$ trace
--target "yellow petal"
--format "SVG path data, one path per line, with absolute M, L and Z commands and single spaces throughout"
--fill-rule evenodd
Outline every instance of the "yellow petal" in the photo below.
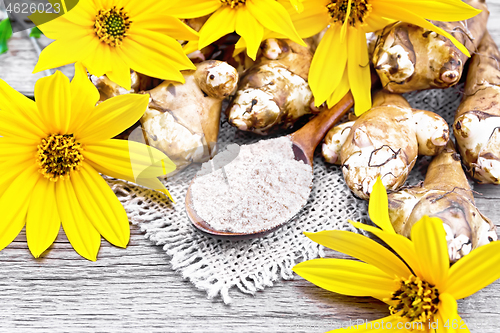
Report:
M 95 229 L 86 216 L 76 196 L 71 181 L 58 181 L 56 184 L 56 198 L 59 216 L 60 216 L 63 228 L 68 239 L 75 251 L 83 257 L 94 262 L 97 258 L 97 254 L 99 250 L 101 238 L 99 232 Z
M 32 164 L 32 166 L 24 170 L 13 180 L 0 198 L 0 211 L 2 212 L 2 216 L 0 220 L 0 250 L 3 249 L 13 241 L 25 225 L 27 212 L 32 196 L 32 192 L 40 177 L 36 166 Z
M 98 40 L 95 37 L 95 35 L 87 35 L 79 39 L 63 40 L 57 40 L 45 47 L 42 51 L 34 68 L 33 73 L 37 73 L 44 70 L 60 67 L 69 64 L 74 63 L 85 58 L 96 50 Z
M 365 20 L 366 26 L 362 29 L 366 32 L 374 32 L 382 29 L 390 24 L 391 24 L 397 21 L 391 19 L 387 19 L 387 18 L 374 15 L 369 15 L 371 16 L 366 17 L 366 22 Z
M 55 197 L 55 183 L 41 176 L 39 181 L 33 190 L 32 197 L 27 214 L 26 223 L 26 234 L 28 246 L 33 256 L 37 258 L 54 242 L 58 234 L 61 224 L 57 208 L 57 203 Z
M 150 61 L 149 57 L 154 57 L 163 62 L 167 61 L 176 68 L 183 70 L 196 69 L 189 58 L 185 55 L 179 42 L 172 38 L 161 33 L 150 31 L 138 28 L 133 31 L 133 35 L 130 36 L 129 42 L 132 41 L 135 43 L 126 43 L 122 49 L 130 58 L 129 50 L 127 49 L 132 48 L 143 53 L 139 54 L 143 63 L 145 58 Z
M 415 14 L 409 10 L 402 7 L 397 6 L 393 4 L 388 4 L 384 2 L 377 2 L 375 6 L 372 7 L 372 15 L 376 15 L 396 20 L 401 20 L 405 22 L 413 24 L 435 32 L 446 37 L 450 39 L 455 46 L 462 52 L 470 58 L 470 54 L 466 47 L 459 42 L 450 34 L 444 30 L 438 27 L 426 20 L 420 16 Z
M 130 229 L 127 215 L 123 207 L 112 190 L 97 172 L 89 165 L 84 163 L 79 172 L 74 172 L 71 176 L 71 180 L 77 199 L 90 222 L 101 235 L 113 245 L 125 248 L 129 242 L 130 236 Z
M 302 2 L 302 0 L 290 0 L 290 2 L 295 10 L 300 13 L 304 11 L 304 6 Z
M 348 93 L 350 93 L 350 89 L 348 77 L 348 72 L 346 67 L 340 83 L 327 100 L 327 106 L 330 108 L 334 106 Z
M 451 294 L 456 299 L 461 299 L 471 295 L 500 278 L 500 271 L 498 268 L 500 265 L 500 242 L 496 241 L 480 247 L 474 250 L 469 254 L 461 259 L 450 268 L 448 282 L 444 291 Z
M 8 110 L 0 110 L 0 136 L 15 138 L 18 137 L 22 138 L 24 140 L 39 141 L 41 138 L 46 137 L 46 133 L 42 131 L 39 127 L 32 122 L 25 119 L 22 115 L 7 111 Z
M 247 47 L 246 41 L 242 38 L 241 37 L 235 45 L 235 50 L 233 53 L 233 57 L 234 57 L 246 49 Z M 272 32 L 267 29 L 264 28 L 264 33 L 262 39 L 263 40 L 271 39 L 272 38 L 280 39 L 285 39 L 286 37 L 282 35 L 275 32 Z
M 35 140 L 46 136 L 46 129 L 41 120 L 35 102 L 29 99 L 12 88 L 4 81 L 0 78 L 0 136 L 22 137 L 31 140 Z
M 199 49 L 202 49 L 212 43 L 224 36 L 235 31 L 236 21 L 236 10 L 232 9 L 228 6 L 224 6 L 213 13 L 209 18 L 202 27 L 199 32 L 200 33 L 199 44 Z
M 370 296 L 382 300 L 390 297 L 393 291 L 397 289 L 395 280 L 382 271 L 375 267 L 368 264 L 352 260 L 336 259 L 327 259 L 321 258 L 306 261 L 294 266 L 293 271 L 310 282 L 324 289 L 341 294 L 351 296 Z
M 370 109 L 372 105 L 371 98 L 371 79 L 367 45 L 366 36 L 364 31 L 360 29 L 349 28 L 347 37 L 348 47 L 348 71 L 350 88 L 354 98 L 354 106 L 355 114 L 358 116 Z
M 137 184 L 148 188 L 157 191 L 164 193 L 174 204 L 176 203 L 170 193 L 162 182 L 157 178 L 139 178 L 135 180 Z
M 58 4 L 62 5 L 61 12 L 65 15 L 58 16 L 57 14 L 45 13 L 35 13 L 29 16 L 28 16 L 45 34 L 48 33 L 47 38 L 56 39 L 59 37 L 69 37 L 65 32 L 71 30 L 66 26 L 72 24 L 82 28 L 86 27 L 89 28 L 93 26 L 95 19 L 95 17 L 98 12 L 96 5 L 100 5 L 95 1 L 82 1 L 75 3 L 77 1 L 71 1 L 70 4 L 63 2 Z M 59 1 L 56 0 L 48 0 L 57 9 L 56 3 Z M 74 31 L 71 32 L 70 36 L 75 36 Z M 48 20 L 52 17 L 57 17 L 56 19 Z M 71 9 L 68 12 L 67 9 Z M 55 38 L 53 34 L 56 34 Z
M 84 153 L 85 160 L 90 163 L 97 171 L 113 177 L 119 174 L 118 178 L 134 182 L 139 178 L 154 178 L 165 174 L 175 170 L 175 164 L 164 154 L 155 148 L 133 141 L 111 139 L 86 146 Z M 111 174 L 107 173 L 111 170 Z
M 466 20 L 480 13 L 481 11 L 459 0 L 421 0 L 417 1 L 411 0 L 378 0 L 374 6 L 383 3 L 389 6 L 394 6 L 401 7 L 423 18 L 439 21 L 457 21 Z M 400 17 L 403 22 L 405 17 Z
M 50 133 L 54 133 L 63 134 L 67 133 L 71 116 L 71 92 L 69 79 L 59 71 L 56 71 L 56 73 L 50 76 L 39 79 L 35 85 L 35 97 L 37 106 L 42 120 L 46 125 Z
M 23 156 L 29 156 L 33 159 L 37 150 L 37 145 L 41 142 L 38 140 L 31 140 L 19 138 L 14 138 L 0 137 L 0 162 L 6 161 L 12 158 L 18 157 L 23 158 Z
M 172 2 L 169 6 L 168 10 L 168 14 L 175 17 L 188 19 L 201 17 L 212 13 L 221 7 L 221 2 L 218 0 L 178 0 Z
M 190 41 L 183 46 L 183 50 L 185 54 L 189 55 L 189 54 L 198 50 L 199 50 L 198 41 Z
M 138 18 L 143 19 L 143 17 L 152 14 L 156 14 L 160 13 L 166 16 L 169 15 L 172 8 L 175 4 L 176 0 L 162 1 L 154 1 L 132 0 L 126 0 L 122 7 L 126 10 L 133 23 Z M 119 6 L 111 0 L 109 7 L 116 5 L 119 9 Z
M 5 161 L 0 161 L 0 171 L 2 176 L 0 178 L 0 198 L 5 191 L 9 188 L 12 183 L 24 170 L 32 167 L 35 165 L 33 155 L 20 155 L 18 156 L 14 156 L 10 158 Z
M 345 19 L 344 18 L 344 23 L 343 21 L 341 31 L 340 33 L 341 37 L 341 41 L 344 42 L 347 31 L 347 27 L 349 27 L 349 21 Z M 352 0 L 348 0 L 347 7 L 347 12 L 345 13 L 345 17 L 350 17 L 351 11 L 352 7 L 351 9 Z
M 65 18 L 68 21 L 81 26 L 86 27 L 92 27 L 95 21 L 95 17 L 98 12 L 97 6 L 97 2 L 93 1 L 78 1 L 77 5 L 72 9 L 64 14 L 61 18 Z M 58 29 L 60 27 L 54 27 L 53 31 L 60 31 L 58 32 L 64 31 L 64 28 Z
M 388 198 L 386 190 L 382 182 L 380 177 L 378 177 L 373 187 L 372 192 L 370 196 L 369 203 L 369 215 L 371 220 L 378 226 L 383 230 L 389 233 L 395 234 L 394 229 L 389 217 L 388 208 Z
M 88 34 L 94 30 L 92 30 L 97 10 L 94 14 L 93 18 L 84 11 L 80 11 L 77 13 L 72 11 L 71 15 L 60 16 L 55 19 L 48 21 L 46 16 L 42 17 L 35 15 L 31 15 L 30 18 L 49 39 L 62 39 L 66 40 L 70 39 L 69 36 L 73 36 L 80 39 L 84 34 Z M 79 11 L 75 7 L 74 10 Z M 40 22 L 45 22 L 41 24 Z
M 425 216 L 413 226 L 411 232 L 411 238 L 415 246 L 415 250 L 418 254 L 419 266 L 422 274 L 421 278 L 426 281 L 439 288 L 445 285 L 448 279 L 449 261 L 448 251 L 445 232 L 442 220 L 438 218 L 430 218 Z
M 329 231 L 323 231 L 315 233 L 303 233 L 308 237 L 315 242 L 332 249 L 346 254 L 361 260 L 376 267 L 392 277 L 408 277 L 411 273 L 407 266 L 395 255 L 389 250 L 376 242 L 365 236 L 351 232 L 338 230 L 333 230 Z
M 145 111 L 149 101 L 148 95 L 130 94 L 113 97 L 103 102 L 98 105 L 86 122 L 81 125 L 75 134 L 77 140 L 82 143 L 88 143 L 105 140 L 115 136 L 131 126 L 138 121 Z
M 75 63 L 75 74 L 70 84 L 71 94 L 71 109 L 72 115 L 70 125 L 68 129 L 68 133 L 73 133 L 83 122 L 84 124 L 91 114 L 99 98 L 99 92 L 89 79 L 86 70 L 81 63 Z
M 131 72 L 130 68 L 121 57 L 115 57 L 113 61 L 114 61 L 111 71 L 106 72 L 106 76 L 113 82 L 116 83 L 122 87 L 127 90 L 131 90 Z
M 134 20 L 134 24 L 137 28 L 152 31 L 157 32 L 175 39 L 182 40 L 198 40 L 199 36 L 198 32 L 197 32 L 182 22 L 177 18 L 167 16 L 163 13 L 149 13 L 143 17 L 140 21 L 138 17 Z
M 2 110 L 21 115 L 27 119 L 35 123 L 40 120 L 36 106 L 36 103 L 32 100 L 28 98 L 11 87 L 4 81 L 0 78 L 0 110 Z
M 90 47 L 94 51 L 91 53 L 87 53 L 85 57 L 79 57 L 84 66 L 88 69 L 89 73 L 90 73 L 98 77 L 103 76 L 107 72 L 113 70 L 114 60 L 120 57 L 118 52 L 119 48 L 114 48 L 110 46 L 100 42 L 95 38 Z
M 264 34 L 264 29 L 260 23 L 255 19 L 245 6 L 243 6 L 237 10 L 236 27 L 236 32 L 245 40 L 247 48 L 247 54 L 251 59 L 255 60 L 258 51 Z
M 450 294 L 446 293 L 440 293 L 439 298 L 440 302 L 438 308 L 437 318 L 431 321 L 438 327 L 437 332 L 442 333 L 449 333 L 462 332 L 462 329 L 467 329 L 465 325 L 459 330 L 454 329 L 461 326 L 459 322 L 461 320 L 458 315 L 457 310 L 457 303 L 455 299 Z M 463 321 L 462 319 L 462 324 L 464 324 Z
M 304 9 L 300 12 L 298 12 L 294 9 L 291 10 L 287 8 L 291 6 L 285 2 L 287 1 L 279 1 L 287 9 L 293 23 L 300 37 L 307 38 L 312 36 L 320 32 L 327 27 L 330 22 L 330 17 L 326 5 L 328 4 L 328 0 L 326 0 L 319 4 L 315 1 L 308 1 L 301 3 Z
M 286 9 L 280 4 L 274 0 L 250 0 L 246 2 L 246 6 L 252 15 L 258 20 L 261 25 L 270 30 L 284 35 L 293 41 L 301 45 L 306 46 L 305 42 L 299 36 Z
M 180 44 L 173 39 L 158 33 L 149 33 L 145 31 L 136 31 L 137 37 L 131 38 L 124 40 L 123 47 L 117 50 L 118 55 L 134 70 L 152 77 L 180 82 L 184 83 L 184 78 L 180 70 L 194 69 L 196 68 L 187 57 L 184 53 Z
M 421 275 L 420 270 L 420 264 L 417 258 L 417 254 L 415 250 L 414 244 L 407 238 L 401 235 L 396 234 L 387 232 L 374 227 L 357 222 L 348 221 L 355 227 L 372 233 L 379 238 L 391 248 L 392 248 L 395 252 L 410 268 L 415 275 Z
M 319 106 L 328 99 L 340 83 L 346 67 L 347 59 L 347 46 L 340 44 L 340 28 L 336 25 L 332 25 L 327 31 L 321 41 L 313 57 L 309 74 L 308 79 L 309 84 L 315 99 L 315 105 Z

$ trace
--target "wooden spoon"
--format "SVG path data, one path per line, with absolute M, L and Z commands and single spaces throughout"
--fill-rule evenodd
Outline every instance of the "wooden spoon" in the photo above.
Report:
M 295 160 L 302 161 L 307 164 L 313 166 L 313 156 L 316 148 L 331 127 L 340 120 L 353 105 L 354 101 L 350 90 L 336 105 L 329 109 L 323 111 L 300 129 L 290 135 L 293 144 L 292 148 L 295 156 Z M 186 195 L 185 205 L 187 214 L 193 225 L 200 230 L 205 233 L 215 237 L 237 239 L 253 238 L 267 234 L 281 227 L 291 219 L 275 226 L 273 228 L 251 233 L 239 233 L 215 230 L 209 224 L 199 217 L 193 207 L 191 191 L 191 182 Z

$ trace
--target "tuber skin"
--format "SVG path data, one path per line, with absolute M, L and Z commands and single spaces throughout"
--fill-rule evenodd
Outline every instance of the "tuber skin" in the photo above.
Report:
M 193 71 L 182 71 L 186 82 L 182 84 L 175 82 L 165 81 L 154 89 L 144 92 L 150 95 L 150 103 L 141 121 L 148 144 L 164 152 L 177 166 L 176 173 L 193 162 L 201 163 L 207 161 L 216 154 L 216 144 L 218 135 L 222 102 L 236 87 L 238 79 L 236 69 L 224 62 L 212 60 L 196 64 L 197 69 Z
M 453 127 L 458 147 L 467 171 L 478 183 L 485 183 L 500 184 L 500 73 L 500 53 L 490 34 L 486 33 L 480 45 L 477 53 L 473 57 L 470 64 L 466 83 L 464 97 L 456 113 Z
M 292 127 L 302 116 L 315 112 L 310 107 L 313 97 L 307 82 L 307 77 L 312 57 L 312 53 L 308 47 L 304 47 L 288 40 L 267 39 L 261 46 L 262 56 L 259 61 L 245 72 L 241 79 L 234 98 L 227 110 L 228 122 L 239 129 L 245 131 L 250 131 L 262 135 L 266 135 L 280 129 Z
M 418 155 L 435 156 L 446 144 L 449 138 L 449 131 L 448 126 L 444 119 L 432 112 L 412 109 L 408 103 L 402 96 L 381 91 L 375 96 L 372 109 L 361 115 L 357 120 L 333 127 L 326 136 L 322 147 L 323 155 L 328 162 L 332 163 L 341 164 L 344 177 L 348 186 L 355 195 L 363 199 L 368 199 L 376 179 L 380 176 L 385 187 L 391 190 L 395 190 L 402 186 L 414 164 Z
M 376 45 L 372 61 L 384 87 L 390 92 L 399 93 L 436 88 L 448 88 L 458 83 L 462 75 L 464 65 L 468 57 L 456 48 L 449 39 L 429 30 L 407 23 L 397 23 L 384 29 Z M 465 21 L 451 22 L 430 21 L 437 26 L 450 33 L 469 50 L 470 54 L 474 54 L 486 30 L 486 25 L 489 14 L 484 0 L 469 0 L 464 2 L 482 11 L 479 15 Z
M 141 91 L 148 90 L 153 88 L 160 84 L 162 80 L 154 78 L 138 73 L 134 71 L 131 71 L 131 90 L 127 90 L 112 81 L 106 76 L 97 77 L 91 74 L 91 80 L 98 89 L 100 96 L 99 103 L 107 99 L 120 95 L 132 93 L 137 93 Z
M 422 184 L 388 194 L 389 208 L 389 216 L 396 232 L 406 237 L 410 237 L 412 226 L 425 215 L 440 218 L 443 222 L 448 245 L 449 261 L 453 262 L 468 254 L 472 250 L 493 241 L 497 240 L 496 227 L 490 220 L 480 213 L 475 204 L 474 198 L 465 174 L 461 166 L 460 158 L 450 141 L 444 150 L 432 160 L 428 168 L 425 180 Z

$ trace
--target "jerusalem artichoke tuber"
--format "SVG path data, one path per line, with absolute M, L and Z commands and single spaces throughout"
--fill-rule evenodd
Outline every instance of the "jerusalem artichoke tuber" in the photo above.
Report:
M 481 183 L 487 183 L 500 184 L 500 52 L 490 35 L 486 33 L 480 45 L 477 53 L 472 58 L 467 78 L 464 97 L 457 111 L 453 127 L 460 153 L 467 170 L 474 179 Z
M 307 48 L 287 40 L 267 39 L 261 47 L 263 55 L 259 62 L 246 71 L 242 77 L 234 99 L 227 110 L 229 123 L 241 130 L 248 131 L 264 135 L 281 128 L 290 128 L 300 117 L 314 112 L 310 107 L 312 99 L 312 94 L 307 82 L 307 77 L 312 57 L 311 51 Z
M 151 97 L 149 106 L 141 120 L 148 144 L 163 151 L 177 166 L 177 172 L 192 162 L 205 162 L 216 154 L 216 145 L 219 128 L 222 101 L 236 88 L 238 77 L 236 70 L 225 62 L 211 60 L 197 64 L 197 71 L 183 71 L 186 83 L 182 84 L 166 81 L 155 88 L 147 92 Z
M 149 90 L 155 87 L 160 84 L 162 80 L 154 78 L 138 73 L 134 71 L 131 71 L 131 90 L 127 90 L 113 82 L 106 76 L 97 77 L 91 74 L 91 80 L 98 89 L 100 94 L 100 102 L 115 96 L 132 93 L 137 93 L 145 90 Z
M 417 155 L 435 155 L 444 147 L 449 137 L 448 125 L 441 117 L 432 112 L 412 109 L 402 96 L 388 93 L 382 91 L 375 96 L 372 109 L 360 116 L 356 121 L 334 127 L 327 135 L 323 147 L 323 154 L 328 162 L 341 163 L 344 176 L 347 184 L 354 194 L 363 199 L 368 199 L 376 179 L 380 176 L 385 187 L 394 190 L 402 186 L 415 162 Z
M 492 222 L 480 213 L 475 205 L 474 198 L 461 165 L 459 156 L 454 149 L 450 141 L 446 148 L 437 156 L 433 159 L 428 168 L 425 180 L 423 184 L 407 188 L 400 191 L 388 194 L 389 208 L 389 215 L 396 232 L 409 238 L 413 224 L 424 216 L 439 217 L 443 222 L 446 233 L 450 261 L 456 261 L 476 248 L 497 239 L 496 228 Z
M 407 23 L 396 23 L 395 25 L 385 28 L 380 39 L 378 40 L 372 60 L 383 85 L 388 91 L 395 93 L 402 93 L 433 88 L 445 88 L 455 85 L 460 80 L 464 65 L 468 58 L 452 44 L 450 40 L 429 30 Z M 460 42 L 465 45 L 471 54 L 475 52 L 486 29 L 486 24 L 489 13 L 484 0 L 467 0 L 469 5 L 482 10 L 480 14 L 466 21 L 452 22 L 445 22 L 431 21 L 437 26 L 449 32 Z

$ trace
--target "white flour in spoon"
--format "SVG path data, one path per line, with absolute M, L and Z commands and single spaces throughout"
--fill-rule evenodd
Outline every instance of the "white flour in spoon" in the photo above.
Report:
M 202 168 L 191 185 L 191 191 L 193 207 L 199 217 L 208 223 L 214 230 L 241 233 L 253 233 L 270 229 L 283 223 L 292 218 L 307 202 L 311 189 L 313 176 L 311 166 L 295 159 L 290 138 L 286 136 L 281 138 L 260 141 L 254 144 L 241 146 L 238 156 L 234 159 L 234 154 L 238 149 L 237 145 L 228 146 L 228 150 L 215 156 L 213 160 L 203 164 Z M 222 168 L 213 170 L 212 165 L 223 165 L 227 160 L 231 161 Z

